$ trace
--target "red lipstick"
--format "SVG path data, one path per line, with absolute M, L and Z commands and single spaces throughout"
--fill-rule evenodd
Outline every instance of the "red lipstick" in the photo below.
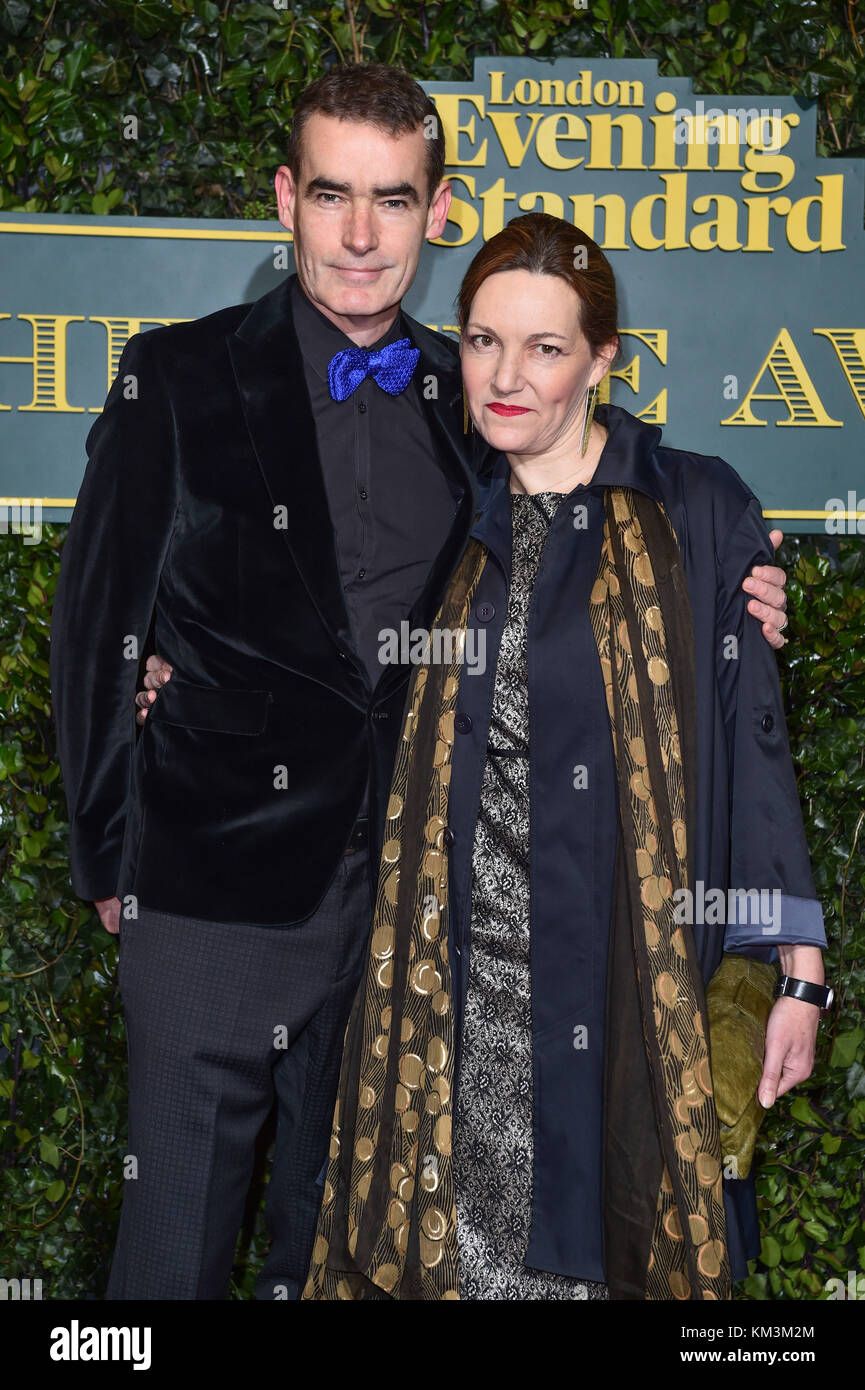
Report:
M 486 408 L 501 416 L 507 417 L 521 415 L 529 412 L 529 408 L 522 407 L 495 402 L 486 404 Z

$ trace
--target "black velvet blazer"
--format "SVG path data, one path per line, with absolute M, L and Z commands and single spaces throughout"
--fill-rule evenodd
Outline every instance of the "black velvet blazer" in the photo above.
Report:
M 51 676 L 61 764 L 69 808 L 71 883 L 84 899 L 134 895 L 144 906 L 210 920 L 276 924 L 302 919 L 319 904 L 343 852 L 371 770 L 371 814 L 376 854 L 410 668 L 386 665 L 373 693 L 352 647 L 312 417 L 286 282 L 256 302 L 131 337 L 104 407 L 87 440 L 89 460 L 63 552 L 52 623 Z M 476 496 L 472 440 L 463 433 L 457 345 L 408 318 L 422 379 L 435 377 L 439 398 L 424 401 L 441 464 L 461 494 L 453 525 L 408 621 L 428 627 L 472 525 Z M 138 736 L 133 703 L 142 658 L 154 648 L 175 667 Z

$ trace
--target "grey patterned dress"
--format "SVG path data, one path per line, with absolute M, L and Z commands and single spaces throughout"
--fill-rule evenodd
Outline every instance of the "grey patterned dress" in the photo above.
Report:
M 546 492 L 512 495 L 512 578 L 496 673 L 490 731 L 473 851 L 470 961 L 454 1142 L 461 1299 L 544 1300 L 608 1298 L 607 1285 L 528 1268 L 523 1263 L 528 1244 L 531 1218 L 533 1155 L 533 1112 L 530 955 L 529 809 L 527 627 L 532 589 L 550 523 L 564 494 Z

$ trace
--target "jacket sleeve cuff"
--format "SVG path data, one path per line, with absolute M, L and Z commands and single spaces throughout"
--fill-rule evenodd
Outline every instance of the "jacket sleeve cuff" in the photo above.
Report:
M 775 947 L 778 943 L 814 945 L 822 949 L 827 945 L 821 904 L 817 900 L 792 896 L 773 889 L 768 900 L 761 893 L 759 902 L 755 900 L 755 895 L 744 897 L 735 903 L 727 921 L 724 943 L 724 951 L 749 956 L 771 962 L 777 959 Z

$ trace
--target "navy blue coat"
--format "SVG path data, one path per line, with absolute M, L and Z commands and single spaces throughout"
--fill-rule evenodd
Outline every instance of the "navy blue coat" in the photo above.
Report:
M 527 1264 L 585 1279 L 604 1279 L 601 1237 L 601 1093 L 607 952 L 618 807 L 610 730 L 597 651 L 588 618 L 588 597 L 597 570 L 603 527 L 603 489 L 613 484 L 634 488 L 661 502 L 674 528 L 683 560 L 694 620 L 697 699 L 697 792 L 694 878 L 706 889 L 775 890 L 761 919 L 716 924 L 695 898 L 694 939 L 704 983 L 713 975 L 725 949 L 774 960 L 778 941 L 825 945 L 821 907 L 816 898 L 787 736 L 775 656 L 748 610 L 741 583 L 755 564 L 772 562 L 774 554 L 757 497 L 724 461 L 661 446 L 661 431 L 615 406 L 598 406 L 597 417 L 610 434 L 592 482 L 573 491 L 553 518 L 533 591 L 528 640 L 531 770 L 530 874 L 534 1121 L 533 1207 Z M 482 482 L 474 533 L 490 552 L 472 607 L 468 652 L 486 657 L 461 676 L 450 792 L 450 953 L 454 980 L 458 1085 L 461 1037 L 470 960 L 471 864 L 500 638 L 507 610 L 511 552 L 511 512 L 508 462 L 497 454 Z M 725 1203 L 733 1278 L 743 1278 L 760 1247 L 753 1176 L 743 1181 L 725 1180 Z

